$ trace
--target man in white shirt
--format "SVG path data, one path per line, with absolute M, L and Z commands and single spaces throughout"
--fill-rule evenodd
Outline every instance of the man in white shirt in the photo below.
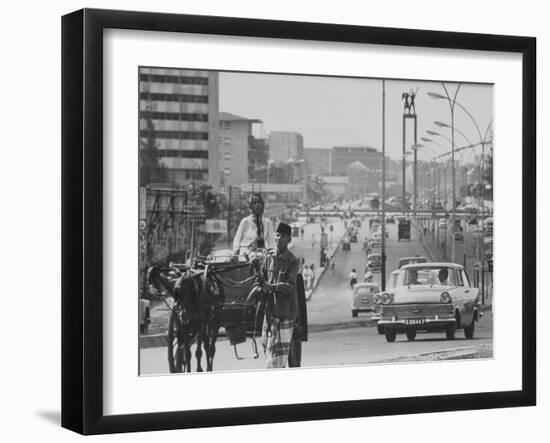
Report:
M 264 207 L 264 203 L 263 199 L 259 193 L 254 193 L 250 198 L 249 204 L 252 214 L 242 219 L 235 235 L 233 242 L 233 252 L 236 256 L 242 253 L 245 253 L 253 249 L 264 247 L 267 249 L 275 249 L 275 237 L 273 225 L 270 219 L 263 217 Z M 260 226 L 257 225 L 259 220 Z

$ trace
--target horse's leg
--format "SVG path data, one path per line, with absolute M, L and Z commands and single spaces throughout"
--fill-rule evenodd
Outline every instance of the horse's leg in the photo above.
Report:
M 203 332 L 203 328 L 201 325 L 197 330 L 197 341 L 195 355 L 197 362 L 197 372 L 203 372 L 203 370 L 201 364 L 202 352 Z
M 185 365 L 184 372 L 191 372 L 191 339 L 189 326 L 187 326 L 185 332 L 184 331 L 185 336 L 184 341 L 184 350 L 183 350 L 185 357 Z
M 217 339 L 219 328 L 219 323 L 215 320 L 210 326 L 208 337 L 208 342 L 207 365 L 207 371 L 213 371 L 213 362 L 216 349 L 215 344 Z

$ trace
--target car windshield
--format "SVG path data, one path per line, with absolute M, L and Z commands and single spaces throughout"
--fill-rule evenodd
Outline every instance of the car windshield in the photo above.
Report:
M 397 273 L 392 273 L 389 278 L 386 287 L 386 289 L 391 289 L 396 287 L 397 285 L 397 281 L 399 274 Z
M 410 285 L 457 285 L 457 279 L 455 270 L 452 268 L 441 266 L 443 267 L 416 267 L 403 270 L 401 274 L 401 280 L 405 286 Z
M 379 288 L 375 286 L 360 286 L 356 288 L 356 292 L 359 293 L 365 294 L 366 293 L 374 293 L 379 292 Z
M 412 258 L 404 258 L 399 260 L 398 267 L 400 268 L 406 265 L 406 264 L 423 263 L 427 262 L 427 259 L 424 257 L 414 257 Z

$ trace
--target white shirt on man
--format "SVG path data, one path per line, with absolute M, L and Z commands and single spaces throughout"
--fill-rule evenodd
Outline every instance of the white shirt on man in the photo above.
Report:
M 233 241 L 233 251 L 239 251 L 242 249 L 249 250 L 254 242 L 257 238 L 257 228 L 255 218 L 252 214 L 241 220 Z M 270 219 L 262 216 L 263 229 L 263 233 L 266 249 L 275 249 L 275 236 L 273 224 Z

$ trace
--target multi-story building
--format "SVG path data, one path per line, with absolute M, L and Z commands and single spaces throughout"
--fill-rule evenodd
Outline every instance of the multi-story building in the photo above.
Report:
M 214 190 L 219 190 L 220 184 L 218 157 L 219 130 L 218 115 L 219 89 L 217 72 L 167 68 L 140 67 L 139 71 L 140 139 L 140 146 L 154 142 L 158 151 L 160 164 L 164 166 L 168 181 L 178 185 L 184 185 L 192 181 L 205 182 L 211 185 Z
M 257 157 L 265 156 L 261 149 L 263 145 L 253 137 L 253 124 L 257 123 L 261 124 L 263 122 L 258 119 L 250 119 L 226 112 L 220 112 L 219 117 L 219 163 L 221 178 L 221 187 L 223 192 L 230 186 L 240 186 L 248 182 L 254 175 Z
M 330 175 L 332 174 L 332 149 L 320 148 L 304 148 L 304 158 L 308 174 L 319 176 Z
M 347 174 L 347 168 L 353 163 L 357 161 L 361 162 L 364 166 L 373 171 L 382 170 L 382 165 L 383 157 L 382 153 L 371 147 L 361 146 L 336 146 L 332 148 L 332 175 L 337 175 L 342 176 Z
M 346 194 L 352 198 L 363 198 L 368 192 L 377 192 L 371 188 L 369 181 L 369 171 L 363 163 L 356 161 L 347 167 L 348 184 L 346 190 Z
M 271 160 L 277 164 L 286 164 L 289 159 L 296 161 L 304 159 L 303 144 L 303 136 L 300 134 L 295 132 L 279 131 L 274 131 L 269 133 L 269 160 Z

